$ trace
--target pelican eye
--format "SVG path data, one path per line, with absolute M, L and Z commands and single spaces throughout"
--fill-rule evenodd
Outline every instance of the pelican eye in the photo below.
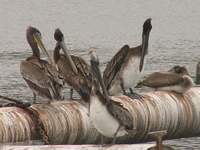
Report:
M 39 31 L 37 32 L 40 38 L 42 39 L 41 33 Z

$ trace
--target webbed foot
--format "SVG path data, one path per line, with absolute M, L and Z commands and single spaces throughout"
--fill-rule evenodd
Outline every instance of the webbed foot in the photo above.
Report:
M 141 99 L 145 97 L 141 95 L 136 93 L 127 93 L 129 94 L 124 94 L 127 96 L 133 99 Z

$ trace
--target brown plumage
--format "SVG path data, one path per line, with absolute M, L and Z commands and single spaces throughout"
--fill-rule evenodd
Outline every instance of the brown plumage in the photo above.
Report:
M 29 57 L 25 60 L 21 62 L 20 67 L 21 74 L 23 78 L 27 83 L 29 87 L 32 91 L 34 95 L 33 102 L 34 104 L 36 101 L 36 95 L 38 95 L 49 100 L 49 102 L 53 100 L 62 100 L 63 98 L 63 91 L 64 81 L 61 75 L 56 70 L 53 66 L 46 61 L 40 59 L 40 54 L 38 46 L 39 45 L 41 49 L 44 53 L 50 60 L 51 64 L 53 62 L 52 61 L 45 49 L 41 40 L 41 34 L 38 29 L 32 27 L 28 27 L 26 32 L 27 40 L 33 52 L 33 55 Z
M 183 83 L 183 80 L 181 76 L 175 73 L 163 71 L 161 72 L 155 72 L 148 75 L 144 77 L 144 78 L 140 83 L 139 81 L 138 86 L 143 85 L 156 88 L 166 86 L 168 86 L 181 83 L 182 81 Z
M 152 28 L 151 23 L 151 17 L 144 22 L 143 29 L 142 40 L 142 44 L 136 47 L 132 48 L 131 48 L 127 45 L 123 46 L 113 57 L 108 63 L 103 74 L 103 78 L 105 83 L 106 88 L 108 91 L 109 95 L 112 95 L 122 90 L 125 95 L 127 95 L 125 91 L 125 89 L 129 88 L 131 92 L 133 92 L 132 91 L 131 87 L 135 86 L 140 77 L 141 72 L 143 68 L 144 61 L 144 57 L 148 54 L 148 45 L 149 35 Z
M 65 78 L 65 81 L 69 86 L 77 91 L 84 101 L 88 102 L 89 100 L 92 83 L 92 78 L 90 65 L 81 57 L 79 56 L 70 55 L 70 56 L 72 60 L 72 64 L 74 64 L 74 68 L 78 69 L 77 70 L 77 74 L 74 70 L 72 66 L 69 62 L 68 58 L 64 55 L 59 53 L 59 50 L 62 48 L 65 53 L 69 53 L 68 52 L 64 43 L 64 37 L 62 33 L 59 29 L 56 29 L 54 36 L 58 43 L 55 48 L 54 51 L 54 59 L 59 69 L 62 73 Z
M 108 63 L 104 71 L 103 76 L 104 82 L 107 89 L 108 91 L 109 89 L 111 85 L 110 85 L 114 78 L 120 69 L 122 64 L 123 63 L 125 59 L 128 54 L 128 52 L 130 48 L 128 45 L 126 45 L 122 47 L 113 57 Z
M 120 124 L 126 126 L 124 127 L 128 130 L 133 130 L 133 118 L 130 112 L 124 107 L 123 106 L 120 102 L 112 101 L 114 100 L 110 99 L 110 102 L 107 103 L 107 108 L 110 113 L 119 120 Z
M 148 75 L 144 77 L 144 79 L 138 83 L 139 84 L 135 87 L 145 87 L 149 88 L 153 90 L 160 90 L 173 91 L 179 93 L 183 93 L 189 89 L 194 85 L 194 83 L 192 79 L 189 75 L 186 68 L 185 67 L 175 66 L 170 70 L 167 72 L 168 71 L 155 72 Z

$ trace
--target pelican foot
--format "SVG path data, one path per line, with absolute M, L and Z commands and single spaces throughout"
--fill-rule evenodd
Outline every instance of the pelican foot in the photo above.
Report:
M 31 103 L 34 104 L 42 104 L 42 102 L 34 102 L 36 103 Z
M 134 135 L 138 133 L 139 132 L 135 129 L 130 130 L 126 129 L 126 130 L 128 133 L 128 135 L 134 136 Z
M 127 93 L 129 94 L 124 94 L 127 96 L 133 99 L 141 99 L 145 97 L 141 95 L 136 93 Z

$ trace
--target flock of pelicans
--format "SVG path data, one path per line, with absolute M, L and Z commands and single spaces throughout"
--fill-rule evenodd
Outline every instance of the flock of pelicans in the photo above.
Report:
M 29 26 L 26 32 L 27 41 L 32 49 L 33 54 L 25 60 L 21 62 L 20 69 L 23 78 L 27 83 L 29 87 L 32 91 L 34 96 L 33 103 L 36 103 L 36 94 L 51 101 L 56 100 L 64 100 L 63 91 L 65 82 L 70 88 L 70 99 L 72 99 L 73 89 L 75 89 L 84 101 L 89 104 L 89 115 L 96 129 L 104 136 L 113 138 L 112 144 L 114 144 L 117 137 L 123 136 L 127 134 L 135 134 L 136 132 L 133 126 L 133 120 L 130 112 L 119 103 L 109 98 L 109 95 L 113 95 L 123 90 L 124 95 L 134 98 L 143 98 L 143 96 L 133 92 L 132 87 L 145 87 L 157 90 L 163 90 L 172 91 L 180 93 L 183 93 L 193 86 L 194 83 L 192 79 L 189 75 L 185 67 L 175 66 L 170 71 L 155 72 L 147 76 L 141 81 L 138 83 L 142 69 L 143 70 L 145 61 L 144 59 L 148 52 L 148 44 L 150 32 L 152 28 L 151 22 L 151 18 L 149 18 L 143 23 L 142 44 L 131 49 L 128 45 L 123 46 L 113 57 L 108 63 L 103 73 L 103 77 L 102 77 L 99 66 L 99 60 L 97 55 L 93 51 L 89 52 L 91 65 L 90 66 L 86 60 L 79 56 L 70 55 L 66 47 L 64 40 L 64 36 L 59 28 L 55 30 L 54 37 L 57 42 L 56 43 L 53 56 L 54 60 L 51 59 L 44 46 L 41 39 L 41 34 L 39 30 L 33 27 Z M 41 61 L 39 47 L 49 60 L 49 61 L 42 60 Z M 130 89 L 130 93 L 125 92 L 126 89 Z M 61 48 L 64 54 L 60 53 Z

